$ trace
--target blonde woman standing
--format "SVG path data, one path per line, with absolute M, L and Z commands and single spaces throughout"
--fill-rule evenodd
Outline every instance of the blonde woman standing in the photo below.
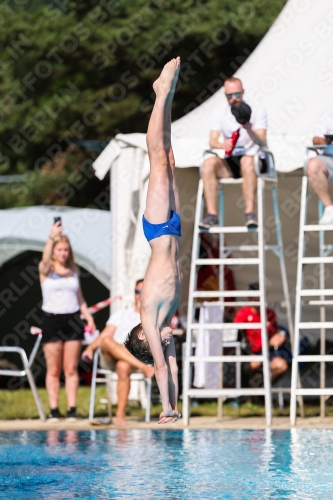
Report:
M 60 220 L 52 225 L 51 232 L 44 248 L 42 259 L 39 265 L 39 271 L 43 300 L 42 309 L 43 313 L 42 322 L 42 342 L 46 363 L 46 385 L 51 409 L 49 419 L 55 421 L 61 418 L 58 406 L 61 373 L 64 371 L 67 400 L 67 419 L 72 420 L 76 419 L 76 399 L 79 382 L 78 371 L 78 363 L 84 331 L 84 322 L 80 317 L 80 313 L 91 329 L 96 329 L 92 316 L 89 312 L 81 290 L 77 268 L 74 261 L 73 252 L 68 237 L 62 234 L 63 228 Z

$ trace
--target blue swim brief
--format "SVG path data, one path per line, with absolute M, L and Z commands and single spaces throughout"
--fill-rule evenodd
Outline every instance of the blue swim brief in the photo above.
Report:
M 153 224 L 148 221 L 144 216 L 142 217 L 143 229 L 145 236 L 148 241 L 159 237 L 163 235 L 172 235 L 181 236 L 181 221 L 179 215 L 175 212 L 171 210 L 171 214 L 169 219 L 167 222 L 159 224 Z

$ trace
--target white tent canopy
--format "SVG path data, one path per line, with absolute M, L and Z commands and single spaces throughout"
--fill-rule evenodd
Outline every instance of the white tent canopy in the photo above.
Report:
M 23 252 L 31 250 L 42 252 L 49 234 L 55 216 L 61 216 L 64 232 L 70 239 L 77 263 L 91 273 L 106 287 L 110 288 L 111 253 L 110 248 L 111 234 L 111 217 L 110 212 L 93 209 L 79 209 L 67 207 L 51 207 L 39 206 L 23 208 L 0 210 L 0 266 Z
M 268 145 L 275 155 L 277 171 L 289 172 L 302 167 L 305 146 L 311 144 L 312 131 L 318 119 L 331 105 L 331 85 L 333 74 L 330 68 L 331 54 L 331 41 L 333 37 L 333 6 L 330 0 L 289 0 L 271 28 L 262 41 L 236 74 L 243 82 L 246 96 L 263 104 L 268 112 Z M 113 255 L 112 290 L 116 293 L 130 293 L 135 278 L 144 275 L 150 254 L 150 249 L 142 234 L 141 222 L 149 173 L 145 134 L 119 134 L 109 144 L 93 164 L 98 178 L 103 178 L 112 166 L 112 212 L 115 242 Z M 212 114 L 215 109 L 223 104 L 224 94 L 222 88 L 202 104 L 172 125 L 172 140 L 177 167 L 199 167 L 202 162 L 203 151 L 207 148 Z M 183 194 L 182 203 L 192 201 L 191 195 L 187 197 Z M 188 246 L 183 251 L 188 254 Z

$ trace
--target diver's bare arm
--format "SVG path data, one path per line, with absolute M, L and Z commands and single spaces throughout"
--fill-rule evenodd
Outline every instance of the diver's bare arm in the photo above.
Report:
M 176 360 L 176 354 L 174 342 L 174 338 L 170 338 L 170 343 L 166 347 L 164 353 L 165 359 L 168 367 L 169 385 L 169 399 L 171 407 L 178 414 L 178 368 Z
M 168 379 L 168 367 L 165 360 L 161 342 L 161 338 L 160 333 L 155 323 L 153 316 L 144 312 L 144 310 L 141 306 L 141 317 L 142 327 L 149 345 L 154 361 L 154 368 L 156 380 L 160 391 L 162 402 L 163 412 L 168 412 L 170 409 Z

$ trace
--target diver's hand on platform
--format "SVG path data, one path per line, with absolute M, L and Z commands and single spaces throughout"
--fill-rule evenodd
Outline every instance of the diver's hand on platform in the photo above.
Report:
M 159 424 L 163 424 L 171 421 L 174 422 L 176 422 L 181 416 L 181 414 L 172 410 L 171 410 L 164 412 L 162 411 L 159 417 Z
M 181 418 L 181 414 L 177 412 L 179 411 L 177 410 L 173 412 L 177 415 L 177 416 L 172 419 L 172 422 L 176 422 L 177 420 Z

